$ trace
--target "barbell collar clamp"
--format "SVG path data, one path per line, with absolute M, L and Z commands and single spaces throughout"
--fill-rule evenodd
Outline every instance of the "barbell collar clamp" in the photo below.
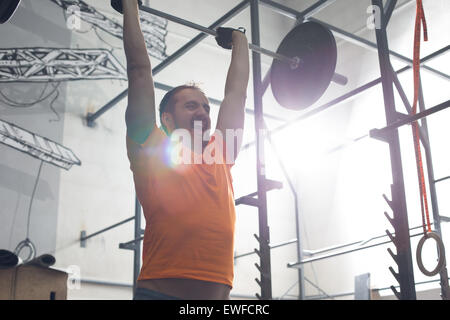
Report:
M 335 72 L 333 75 L 332 80 L 334 82 L 338 84 L 343 86 L 347 85 L 348 81 L 348 78 L 345 76 Z

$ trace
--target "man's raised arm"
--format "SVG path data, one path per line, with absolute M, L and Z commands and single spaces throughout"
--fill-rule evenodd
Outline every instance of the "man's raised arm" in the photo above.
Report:
M 226 131 L 228 128 L 236 131 L 244 129 L 245 109 L 245 105 L 247 94 L 247 90 L 249 78 L 249 45 L 245 34 L 239 31 L 232 31 L 232 57 L 227 76 L 224 99 L 220 107 L 217 125 L 217 129 L 220 130 L 224 138 L 226 137 Z M 236 158 L 239 150 L 242 137 L 239 139 L 234 139 L 234 141 L 226 141 L 227 149 L 230 152 L 230 146 L 234 146 L 234 158 Z
M 140 25 L 139 12 L 137 0 L 122 0 L 123 12 L 124 19 L 123 26 L 123 32 L 124 46 L 127 64 L 127 72 L 129 84 L 128 97 L 128 104 L 125 116 L 128 136 L 134 141 L 140 144 L 144 143 L 156 123 L 154 86 L 152 75 L 151 65 L 145 42 Z

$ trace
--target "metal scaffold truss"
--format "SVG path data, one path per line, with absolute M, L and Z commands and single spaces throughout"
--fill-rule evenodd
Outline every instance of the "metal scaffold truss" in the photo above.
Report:
M 95 27 L 97 27 L 111 35 L 120 39 L 123 39 L 123 28 L 121 24 L 107 17 L 83 1 L 73 0 L 50 0 L 62 8 L 64 11 L 76 16 Z M 166 49 L 165 38 L 167 34 L 167 20 L 159 17 L 142 12 L 140 18 L 142 32 L 145 40 L 149 55 L 161 60 L 167 58 Z M 75 10 L 72 6 L 74 6 L 80 10 Z
M 127 80 L 126 73 L 124 68 L 114 56 L 108 50 L 102 49 L 35 48 L 15 48 L 11 49 L 0 49 L 0 82 L 39 82 L 58 81 L 81 80 L 120 79 Z
M 58 143 L 34 133 L 2 120 L 0 120 L 0 143 L 4 144 L 15 149 L 28 154 L 36 158 L 64 169 L 69 170 L 74 165 L 81 165 L 81 161 L 70 149 Z

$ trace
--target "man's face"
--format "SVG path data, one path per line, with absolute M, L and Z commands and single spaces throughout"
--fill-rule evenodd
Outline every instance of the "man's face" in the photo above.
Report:
M 173 129 L 185 129 L 191 132 L 191 136 L 194 137 L 194 124 L 199 125 L 200 123 L 202 134 L 211 128 L 210 109 L 208 100 L 202 92 L 196 89 L 187 88 L 178 92 L 173 96 L 174 106 L 172 117 L 173 121 L 173 127 L 168 130 L 173 132 Z

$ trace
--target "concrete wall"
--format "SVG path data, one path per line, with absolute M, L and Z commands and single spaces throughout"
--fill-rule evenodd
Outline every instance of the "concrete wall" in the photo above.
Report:
M 13 251 L 21 240 L 25 239 L 27 231 L 27 220 L 31 197 L 41 161 L 0 143 L 0 248 Z M 14 83 L 0 83 L 0 90 L 2 94 L 0 105 L 0 118 L 13 124 L 60 143 L 64 144 L 65 105 L 67 85 L 63 82 L 59 87 L 59 98 L 53 103 L 54 112 L 50 107 L 50 103 L 56 95 L 55 91 L 47 100 L 32 106 L 20 108 L 9 106 L 3 102 L 7 99 L 26 104 L 38 100 L 45 89 L 44 96 L 52 92 L 52 86 L 41 83 L 36 84 Z M 20 9 L 10 22 L 0 27 L 1 48 L 34 47 L 70 47 L 70 32 L 59 23 L 49 18 L 60 14 L 59 9 L 50 2 L 44 1 L 38 6 L 35 1 L 26 0 L 21 3 Z M 62 170 L 49 164 L 44 164 L 41 173 L 31 211 L 29 238 L 36 245 L 37 255 L 54 251 L 57 244 L 56 236 L 60 187 Z M 28 255 L 25 249 L 21 256 Z

